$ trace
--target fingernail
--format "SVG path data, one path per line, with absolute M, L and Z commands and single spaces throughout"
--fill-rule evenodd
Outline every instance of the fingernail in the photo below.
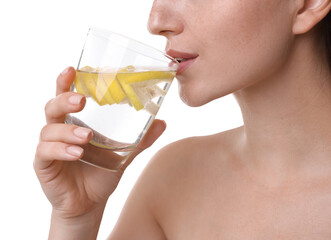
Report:
M 63 75 L 67 74 L 70 68 L 71 67 L 68 67 L 62 71 L 61 75 Z
M 81 127 L 77 127 L 79 128 L 74 129 L 73 133 L 75 133 L 73 134 L 80 138 L 84 138 L 84 139 L 88 138 L 89 134 L 91 133 L 91 129 Z
M 75 146 L 70 146 L 66 148 L 66 152 L 71 155 L 78 157 L 81 156 L 82 152 L 83 154 L 83 149 L 81 147 Z
M 80 103 L 82 100 L 83 96 L 81 95 L 76 94 L 71 96 L 70 96 L 68 100 L 69 102 L 70 103 L 75 105 L 80 104 Z

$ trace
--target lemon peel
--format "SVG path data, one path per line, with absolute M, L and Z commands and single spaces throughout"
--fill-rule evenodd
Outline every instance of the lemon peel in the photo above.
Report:
M 151 100 L 156 97 L 165 96 L 166 91 L 156 85 L 162 82 L 171 82 L 176 74 L 170 71 L 154 71 L 134 72 L 136 71 L 135 67 L 130 65 L 117 71 L 106 68 L 95 68 L 88 66 L 86 66 L 76 71 L 76 76 L 74 82 L 75 87 L 77 92 L 86 96 L 91 97 L 100 105 L 111 105 L 115 103 L 120 104 L 128 104 L 134 107 L 137 111 L 144 109 L 154 115 L 156 114 L 160 106 Z
M 174 78 L 174 73 L 170 72 L 152 71 L 146 71 L 148 72 L 143 72 L 125 73 L 127 72 L 117 74 L 117 78 L 122 88 L 128 97 L 130 101 L 134 108 L 138 111 L 144 108 L 144 106 L 147 101 L 143 101 L 146 91 L 140 92 L 136 89 L 143 89 L 161 82 L 162 81 L 170 81 Z

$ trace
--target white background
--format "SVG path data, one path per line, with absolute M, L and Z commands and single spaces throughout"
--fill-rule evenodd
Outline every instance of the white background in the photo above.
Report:
M 0 142 L 1 157 L 0 174 L 0 239 L 47 239 L 51 208 L 41 189 L 33 170 L 32 164 L 40 130 L 45 123 L 43 110 L 46 102 L 55 95 L 55 80 L 58 74 L 69 65 L 76 66 L 87 31 L 90 26 L 105 28 L 124 34 L 160 49 L 164 49 L 165 41 L 162 37 L 153 36 L 149 34 L 146 27 L 149 11 L 152 5 L 152 0 L 59 0 L 55 1 L 39 0 L 11 0 L 2 2 L 0 9 L 0 66 L 1 70 L 0 79 L 1 83 L 0 106 Z M 242 124 L 239 108 L 232 96 L 225 97 L 199 108 L 191 108 L 184 105 L 180 100 L 177 93 L 177 82 L 175 81 L 169 92 L 157 117 L 167 121 L 167 130 L 157 142 L 149 149 L 136 158 L 124 175 L 117 189 L 110 199 L 106 208 L 98 239 L 106 239 L 117 219 L 125 200 L 137 178 L 153 154 L 168 143 L 185 137 L 210 134 L 236 127 Z

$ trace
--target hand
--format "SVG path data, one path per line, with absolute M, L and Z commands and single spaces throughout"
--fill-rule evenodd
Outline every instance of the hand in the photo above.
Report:
M 75 72 L 74 68 L 70 67 L 60 74 L 57 80 L 56 97 L 48 102 L 45 107 L 46 121 L 47 123 L 41 132 L 40 138 L 35 157 L 34 168 L 40 182 L 43 190 L 53 207 L 53 213 L 57 218 L 68 219 L 73 219 L 87 215 L 97 209 L 104 208 L 108 198 L 116 188 L 121 177 L 125 169 L 139 153 L 150 146 L 162 133 L 165 129 L 165 123 L 159 120 L 155 120 L 148 132 L 135 151 L 123 167 L 117 172 L 110 172 L 78 161 L 81 157 L 89 162 L 89 158 L 98 158 L 99 162 L 107 159 L 119 157 L 114 154 L 110 155 L 109 151 L 104 151 L 99 148 L 94 147 L 88 143 L 92 136 L 92 132 L 88 128 L 84 128 L 69 124 L 64 124 L 65 115 L 69 113 L 81 111 L 84 107 L 86 100 L 84 96 L 74 92 L 69 91 L 75 76 Z

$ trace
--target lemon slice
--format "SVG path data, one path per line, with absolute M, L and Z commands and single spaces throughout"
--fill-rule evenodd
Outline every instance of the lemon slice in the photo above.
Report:
M 145 72 L 135 72 L 131 73 L 131 72 L 127 73 L 125 72 L 117 74 L 117 79 L 127 96 L 134 108 L 138 111 L 144 108 L 144 105 L 151 99 L 147 97 L 145 95 L 146 91 L 138 91 L 154 85 L 163 81 L 171 81 L 174 77 L 174 72 L 150 71 Z
M 114 100 L 107 90 L 107 85 L 100 74 L 93 72 L 85 72 L 77 71 L 76 75 L 75 86 L 77 90 L 77 92 L 83 94 L 88 97 L 92 97 L 100 106 L 108 104 L 110 105 L 116 102 Z
M 111 82 L 115 80 L 115 74 L 107 74 L 99 73 L 97 77 L 98 78 L 97 80 L 96 95 L 97 99 L 101 99 L 100 102 L 101 104 L 105 103 L 110 105 L 115 103 L 116 102 L 112 96 L 109 90 L 111 83 Z
M 84 72 L 87 72 L 95 70 L 92 67 L 86 66 L 80 69 L 81 70 L 76 71 L 76 73 L 74 81 L 74 85 L 76 89 L 77 92 L 81 94 L 86 96 L 87 97 L 91 97 L 91 96 L 88 89 L 84 83 Z
M 118 103 L 126 97 L 125 93 L 122 90 L 116 80 L 116 73 L 107 73 L 97 72 L 97 69 L 87 66 L 82 68 L 76 72 L 76 77 L 74 82 L 77 92 L 83 94 L 88 97 L 92 97 L 99 105 Z
M 92 97 L 97 103 L 101 105 L 102 103 L 98 99 L 96 96 L 96 80 L 95 80 L 93 75 L 95 75 L 95 74 L 88 72 L 77 71 L 76 74 L 76 76 L 74 82 L 76 89 L 78 93 L 83 94 L 88 97 Z
M 82 79 L 81 81 L 82 76 L 82 73 L 78 72 L 76 72 L 76 75 L 74 81 L 74 85 L 76 89 L 77 93 L 79 93 L 87 97 L 91 96 L 90 95 L 87 88 L 86 88 L 85 84 L 82 84 Z
M 152 99 L 159 96 L 164 96 L 166 92 L 156 85 L 161 82 L 171 82 L 175 76 L 175 72 L 165 71 L 153 71 L 135 72 L 136 70 L 134 66 L 128 66 L 117 71 L 103 68 L 93 68 L 89 66 L 86 66 L 76 71 L 76 77 L 74 81 L 74 84 L 78 93 L 82 94 L 88 97 L 92 97 L 99 105 L 111 105 L 115 103 L 120 104 L 128 104 L 133 107 L 138 111 L 144 108 L 150 113 L 155 115 L 158 110 L 159 106 L 158 104 L 152 102 Z
M 108 90 L 110 94 L 116 103 L 119 103 L 126 98 L 126 94 L 125 93 L 122 89 L 118 81 L 116 76 L 109 84 L 109 86 Z M 107 76 L 109 75 L 108 74 L 103 74 L 104 78 L 109 80 L 111 78 Z

